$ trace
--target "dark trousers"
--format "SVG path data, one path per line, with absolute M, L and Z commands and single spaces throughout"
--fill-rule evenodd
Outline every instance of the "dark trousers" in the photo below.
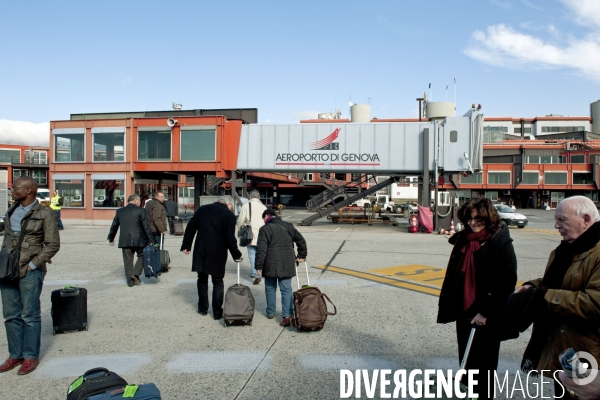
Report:
M 173 227 L 174 217 L 167 216 L 169 229 L 169 232 L 172 236 L 174 233 Z
M 161 243 L 161 234 L 157 232 L 152 232 L 153 236 L 154 243 L 158 245 L 162 244 Z
M 479 373 L 473 376 L 478 382 L 474 389 L 475 392 L 479 394 L 478 399 L 493 399 L 494 391 L 493 385 L 489 385 L 489 381 L 493 382 L 493 375 L 497 368 L 498 364 L 500 345 L 500 341 L 495 333 L 485 326 L 479 326 L 477 329 L 468 357 L 465 370 L 478 369 Z M 456 321 L 456 327 L 459 358 L 459 362 L 462 361 L 471 330 L 470 320 L 463 320 Z M 488 386 L 491 394 L 488 397 Z M 490 380 L 488 380 L 488 371 Z
M 140 276 L 143 270 L 143 247 L 126 247 L 122 249 L 124 263 L 125 275 L 128 283 L 131 287 L 134 283 L 133 279 L 130 277 L 133 275 Z M 137 259 L 134 266 L 133 259 L 137 253 Z
M 223 313 L 224 285 L 223 278 L 218 278 L 211 275 L 213 287 L 212 300 L 213 315 L 215 319 L 219 319 L 222 317 Z M 199 297 L 198 307 L 198 311 L 203 312 L 207 312 L 209 307 L 208 292 L 208 274 L 198 272 L 197 288 Z
M 64 229 L 64 227 L 61 218 L 61 210 L 55 210 L 57 216 L 58 228 L 60 230 Z

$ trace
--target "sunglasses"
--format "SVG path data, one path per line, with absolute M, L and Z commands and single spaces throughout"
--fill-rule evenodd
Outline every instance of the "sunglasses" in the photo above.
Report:
M 467 224 L 470 224 L 471 222 L 476 223 L 484 223 L 485 221 L 486 220 L 482 217 L 478 216 L 470 218 L 467 219 Z

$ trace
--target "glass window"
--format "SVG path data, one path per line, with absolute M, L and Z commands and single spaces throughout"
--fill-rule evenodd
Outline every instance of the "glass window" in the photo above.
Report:
M 586 173 L 573 172 L 573 184 L 591 184 L 593 180 L 593 173 L 584 172 Z
M 70 207 L 83 208 L 85 204 L 84 201 L 84 180 L 54 180 L 54 190 L 58 191 L 61 197 L 63 197 L 64 201 L 63 207 Z
M 525 127 L 524 129 L 524 133 L 526 133 L 527 135 L 527 133 L 531 134 L 532 130 L 531 132 L 531 127 Z
M 94 196 L 93 206 L 96 208 L 113 208 L 122 207 L 126 204 L 124 182 L 121 180 L 92 180 Z
M 576 128 L 578 129 L 576 130 L 581 131 L 585 131 L 585 127 L 581 126 L 580 126 Z
M 575 164 L 578 163 L 586 163 L 586 159 L 585 154 L 580 154 L 582 155 L 571 155 L 571 163 Z
M 39 185 L 47 185 L 47 171 L 45 170 L 32 170 L 32 177 L 38 184 Z
M 169 161 L 171 158 L 171 130 L 167 131 L 138 131 L 138 160 L 163 161 Z
M 481 184 L 482 182 L 482 172 L 478 172 L 470 175 L 465 176 L 463 175 L 460 176 L 460 182 L 463 184 Z
M 559 162 L 557 163 L 562 163 L 562 164 L 566 163 L 566 156 L 559 156 Z
M 36 151 L 30 152 L 29 150 L 25 150 L 24 155 L 25 158 L 24 163 L 35 164 L 47 164 L 47 152 L 43 151 Z
M 457 132 L 456 130 L 452 130 L 451 132 L 450 130 L 450 142 L 454 143 L 457 142 Z
M 541 156 L 540 158 L 540 162 L 543 164 L 551 164 L 552 162 L 552 156 Z
M 124 132 L 118 133 L 94 133 L 93 137 L 94 147 L 94 161 L 99 162 L 125 161 L 124 152 Z
M 488 184 L 510 184 L 510 172 L 488 172 Z
M 181 130 L 181 161 L 212 161 L 216 160 L 216 129 L 206 129 L 204 130 Z
M 559 128 L 560 127 L 551 127 L 550 130 L 552 132 L 558 132 L 560 131 Z
M 55 162 L 72 162 L 85 161 L 84 156 L 85 152 L 84 145 L 84 134 L 54 134 Z
M 490 200 L 493 201 L 497 201 L 498 199 L 498 192 L 496 191 L 492 191 L 494 192 L 485 192 L 485 198 Z
M 20 163 L 20 158 L 21 152 L 20 150 L 16 150 L 0 149 L 0 162 L 5 163 Z
M 514 128 L 514 133 L 519 134 L 521 133 L 521 129 L 520 127 L 518 128 Z
M 549 127 L 542 127 L 542 132 L 549 132 Z
M 567 173 L 565 172 L 545 172 L 544 175 L 544 183 L 547 184 L 567 184 Z
M 29 171 L 26 169 L 13 169 L 13 182 L 20 178 L 21 177 L 25 177 L 29 176 Z
M 538 185 L 539 183 L 539 172 L 535 171 L 537 172 L 523 172 L 523 178 L 522 183 L 525 184 L 533 184 Z
M 540 161 L 540 157 L 538 156 L 527 156 L 527 163 L 536 164 L 538 164 Z

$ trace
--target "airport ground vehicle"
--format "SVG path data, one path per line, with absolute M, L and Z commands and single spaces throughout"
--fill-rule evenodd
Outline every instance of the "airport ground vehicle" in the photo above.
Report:
M 497 210 L 500 216 L 505 223 L 509 226 L 517 226 L 522 229 L 528 224 L 528 220 L 526 216 L 522 214 L 518 213 L 511 207 L 506 205 L 500 204 L 495 204 L 494 206 Z

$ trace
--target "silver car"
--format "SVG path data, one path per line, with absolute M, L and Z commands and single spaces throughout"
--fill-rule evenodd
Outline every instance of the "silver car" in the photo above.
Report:
M 524 228 L 528 224 L 528 220 L 526 216 L 517 212 L 509 206 L 505 205 L 499 205 L 494 205 L 498 212 L 502 220 L 509 226 L 513 225 L 514 226 L 518 226 L 518 228 Z

